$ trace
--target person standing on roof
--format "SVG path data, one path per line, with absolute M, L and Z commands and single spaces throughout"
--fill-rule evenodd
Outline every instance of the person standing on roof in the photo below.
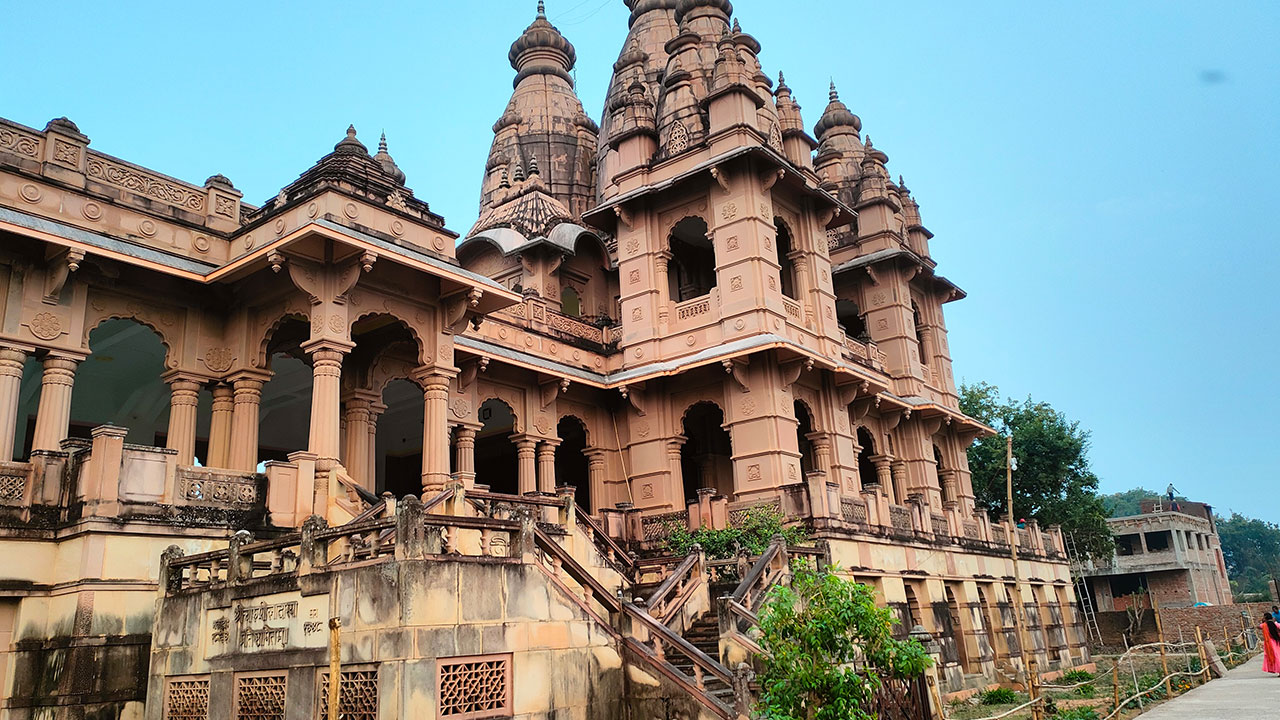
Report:
M 1176 511 L 1179 509 L 1178 505 L 1175 501 L 1175 494 L 1177 491 L 1175 487 L 1170 483 L 1169 483 L 1166 490 L 1167 497 L 1172 509 Z

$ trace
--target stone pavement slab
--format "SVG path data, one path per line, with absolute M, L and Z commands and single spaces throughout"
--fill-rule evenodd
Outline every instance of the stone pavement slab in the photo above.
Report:
M 1249 720 L 1267 718 L 1280 718 L 1280 677 L 1262 671 L 1262 657 L 1259 655 L 1243 665 L 1228 672 L 1225 677 L 1217 679 L 1163 704 L 1140 716 L 1141 720 Z

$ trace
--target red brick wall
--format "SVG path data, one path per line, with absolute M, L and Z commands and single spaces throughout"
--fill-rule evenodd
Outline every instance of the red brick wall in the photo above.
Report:
M 1161 618 L 1166 642 L 1178 642 L 1180 629 L 1184 641 L 1194 640 L 1196 626 L 1217 643 L 1221 645 L 1224 625 L 1233 636 L 1241 629 L 1241 612 L 1248 613 L 1248 624 L 1255 627 L 1261 623 L 1262 613 L 1271 611 L 1273 603 L 1267 602 L 1180 608 L 1161 608 Z M 1099 612 L 1096 616 L 1105 645 L 1119 647 L 1123 645 L 1122 633 L 1128 626 L 1128 619 L 1125 612 Z M 1155 642 L 1157 637 L 1154 613 L 1147 611 L 1135 640 L 1140 643 Z

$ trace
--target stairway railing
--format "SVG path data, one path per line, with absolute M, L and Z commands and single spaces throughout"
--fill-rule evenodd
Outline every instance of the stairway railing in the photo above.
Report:
M 633 603 L 623 603 L 622 610 L 629 623 L 629 633 L 624 634 L 624 642 L 635 652 L 656 661 L 668 677 L 680 684 L 704 705 L 724 718 L 734 717 L 734 710 L 711 694 L 707 686 L 708 677 L 717 680 L 736 691 L 733 674 L 721 663 L 705 654 L 666 625 L 653 617 L 642 607 Z M 674 666 L 670 658 L 673 653 L 691 663 L 693 677 L 689 676 Z M 745 699 L 738 697 L 736 704 L 741 705 Z

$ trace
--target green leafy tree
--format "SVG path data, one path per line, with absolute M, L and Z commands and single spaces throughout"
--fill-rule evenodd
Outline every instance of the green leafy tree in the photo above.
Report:
M 996 429 L 1001 434 L 980 439 L 969 448 L 968 457 L 976 500 L 998 516 L 1006 510 L 1005 438 L 1011 434 L 1018 467 L 1014 474 L 1013 516 L 1017 519 L 1034 518 L 1044 527 L 1054 524 L 1061 525 L 1064 533 L 1073 533 L 1077 548 L 1086 555 L 1108 556 L 1115 545 L 1106 523 L 1108 515 L 1098 493 L 1098 478 L 1090 468 L 1088 459 L 1089 433 L 1048 404 L 1028 398 L 1020 402 L 1001 398 L 997 386 L 981 383 L 961 385 L 960 406 L 965 413 Z
M 1216 524 L 1227 570 L 1235 595 L 1264 594 L 1268 593 L 1268 581 L 1273 577 L 1280 577 L 1280 525 L 1233 513 L 1229 519 L 1216 518 Z
M 924 672 L 931 660 L 925 648 L 915 639 L 898 640 L 890 634 L 896 620 L 889 609 L 877 606 L 872 588 L 843 578 L 830 570 L 814 571 L 797 565 L 790 585 L 775 585 L 761 611 L 759 643 L 763 651 L 763 670 L 759 676 L 761 691 L 757 712 L 765 720 L 874 720 L 874 716 L 865 709 L 880 686 L 882 677 L 914 677 Z
M 1140 486 L 1130 490 L 1118 493 L 1100 495 L 1101 499 L 1108 516 L 1114 518 L 1141 514 L 1141 501 L 1149 499 L 1160 499 L 1165 497 L 1164 493 L 1149 490 Z M 1188 499 L 1175 494 L 1175 500 L 1184 502 Z

